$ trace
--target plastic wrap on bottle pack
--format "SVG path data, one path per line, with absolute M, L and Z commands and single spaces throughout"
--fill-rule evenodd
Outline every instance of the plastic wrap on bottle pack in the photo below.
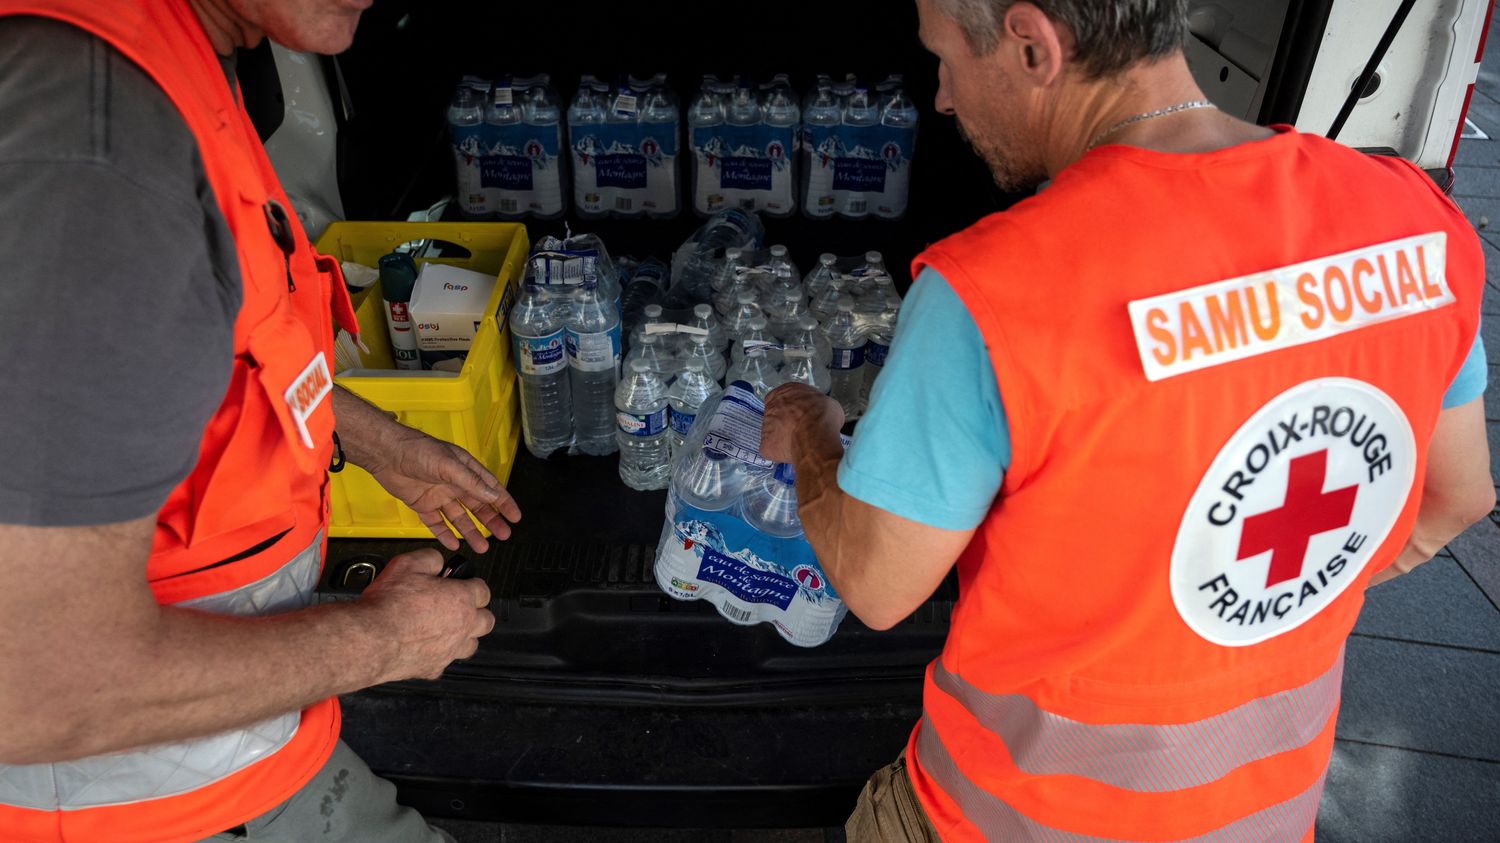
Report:
M 661 219 L 674 217 L 681 207 L 677 160 L 680 142 L 680 109 L 663 73 L 649 79 L 623 79 L 611 86 L 592 76 L 584 76 L 568 110 L 568 133 L 574 172 L 574 200 L 580 216 L 588 218 L 611 216 L 626 218 L 646 217 Z
M 757 88 L 747 78 L 738 77 L 731 83 L 720 82 L 715 76 L 705 76 L 699 94 L 687 111 L 693 157 L 692 188 L 694 210 L 704 217 L 732 207 L 782 218 L 795 214 L 798 185 L 796 177 L 797 147 L 801 134 L 801 107 L 784 73 Z
M 614 392 L 619 379 L 622 354 L 620 313 L 621 299 L 620 270 L 597 235 L 585 234 L 562 240 L 551 236 L 539 239 L 527 263 L 523 284 L 557 313 L 557 320 L 563 324 L 573 432 L 571 453 L 608 454 L 616 451 Z
M 568 189 L 560 156 L 562 141 L 562 111 L 547 74 L 521 79 L 502 77 L 494 82 L 487 100 L 480 134 L 479 183 L 486 196 L 486 207 L 496 218 L 512 220 L 531 216 L 541 219 L 556 219 L 566 214 Z
M 818 646 L 831 638 L 847 612 L 816 559 L 796 517 L 795 485 L 790 466 L 773 464 L 760 455 L 760 434 L 765 405 L 745 383 L 735 383 L 703 404 L 673 462 L 667 513 L 654 567 L 659 588 L 678 600 L 709 600 L 726 620 L 739 625 L 769 624 L 790 643 L 805 647 Z
M 673 255 L 671 281 L 664 304 L 668 309 L 690 309 L 696 304 L 710 302 L 714 292 L 714 281 L 724 269 L 726 251 L 732 248 L 756 250 L 764 240 L 765 228 L 757 214 L 734 209 L 717 214 L 704 223 Z
M 801 199 L 804 214 L 812 219 L 847 218 L 901 219 L 907 211 L 910 188 L 910 172 L 918 128 L 918 109 L 905 92 L 902 76 L 894 75 L 875 87 L 856 81 L 834 82 L 822 76 L 807 96 L 803 107 Z

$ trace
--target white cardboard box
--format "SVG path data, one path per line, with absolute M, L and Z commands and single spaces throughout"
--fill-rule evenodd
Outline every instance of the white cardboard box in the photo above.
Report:
M 419 349 L 426 351 L 468 351 L 481 322 L 491 316 L 485 309 L 497 279 L 492 276 L 443 264 L 427 263 L 420 270 L 409 305 L 410 318 L 415 325 Z

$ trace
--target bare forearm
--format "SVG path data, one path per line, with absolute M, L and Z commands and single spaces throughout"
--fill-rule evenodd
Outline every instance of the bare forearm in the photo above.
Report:
M 109 657 L 87 666 L 75 665 L 33 676 L 6 690 L 19 696 L 35 714 L 5 729 L 6 759 L 12 763 L 63 760 L 196 737 L 258 722 L 381 681 L 389 655 L 356 604 L 339 604 L 265 618 L 236 618 L 170 608 L 161 608 L 158 621 L 112 641 Z
M 1495 504 L 1495 491 L 1489 469 L 1490 461 L 1483 401 L 1477 398 L 1463 405 L 1444 410 L 1440 415 L 1430 443 L 1420 508 L 1410 537 L 1395 561 L 1371 579 L 1372 585 L 1390 580 L 1426 562 L 1472 524 L 1489 515 Z
M 946 530 L 908 520 L 844 493 L 836 479 L 844 451 L 838 432 L 844 417 L 835 401 L 800 383 L 781 386 L 768 397 L 762 433 L 762 453 L 773 460 L 792 462 L 797 474 L 798 511 L 806 536 L 829 581 L 850 611 L 871 628 L 885 629 L 903 620 L 933 593 L 969 541 L 974 530 Z
M 368 470 L 373 470 L 386 463 L 394 441 L 404 431 L 408 430 L 383 411 L 341 386 L 335 385 L 331 394 L 340 444 L 348 461 Z
M 1425 499 L 1411 535 L 1403 549 L 1391 565 L 1373 576 L 1370 585 L 1378 585 L 1407 573 L 1429 561 L 1453 540 L 1479 519 L 1474 514 L 1434 506 Z
M 836 437 L 832 442 L 822 442 L 805 449 L 794 462 L 799 515 L 805 535 L 825 573 L 837 592 L 849 603 L 849 596 L 859 590 L 855 580 L 857 572 L 848 560 L 858 557 L 857 549 L 849 547 L 851 539 L 846 530 L 846 506 L 849 500 L 837 484 L 837 469 L 843 449 Z

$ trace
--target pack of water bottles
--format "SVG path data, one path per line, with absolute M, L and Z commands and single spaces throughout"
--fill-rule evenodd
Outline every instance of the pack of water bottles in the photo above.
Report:
M 710 301 L 713 281 L 723 270 L 726 252 L 729 248 L 752 249 L 759 248 L 765 236 L 764 225 L 756 213 L 730 209 L 716 214 L 694 233 L 674 254 L 671 264 L 671 286 L 666 301 L 668 307 L 682 308 Z
M 880 252 L 842 258 L 825 252 L 807 275 L 802 275 L 783 246 L 773 246 L 763 252 L 729 248 L 722 272 L 712 280 L 713 304 L 722 319 L 734 363 L 726 378 L 747 382 L 761 397 L 783 382 L 802 382 L 834 397 L 850 420 L 862 415 L 875 379 L 883 368 L 901 307 L 901 299 Z
M 802 166 L 802 203 L 805 216 L 816 219 L 839 217 L 858 220 L 869 217 L 892 220 L 904 217 L 908 204 L 912 161 L 918 126 L 918 108 L 905 92 L 902 76 L 894 75 L 874 88 L 859 80 L 836 82 L 828 77 L 820 77 L 803 105 Z
M 694 211 L 706 217 L 729 208 L 761 212 L 774 217 L 787 217 L 795 213 L 798 187 L 795 175 L 796 153 L 801 127 L 801 108 L 787 75 L 779 75 L 757 88 L 747 76 L 723 83 L 716 76 L 705 76 L 699 94 L 686 112 L 693 154 L 692 185 Z
M 543 219 L 561 218 L 567 211 L 568 182 L 560 154 L 562 142 L 562 110 L 547 75 L 524 78 L 503 77 L 493 82 L 466 76 L 458 87 L 447 116 L 455 165 L 458 203 L 463 216 L 473 219 L 517 219 L 527 216 Z
M 585 75 L 566 113 L 573 171 L 575 205 L 580 218 L 597 218 L 606 216 L 672 218 L 680 211 L 680 188 L 677 163 L 680 129 L 680 108 L 675 96 L 667 85 L 665 74 L 648 79 L 626 78 L 613 85 Z
M 617 451 L 614 397 L 619 379 L 621 347 L 620 286 L 617 269 L 600 239 L 593 235 L 580 235 L 565 240 L 549 237 L 539 240 L 527 264 L 519 299 L 512 308 L 509 319 L 520 386 L 524 440 L 529 450 L 542 459 L 567 446 L 583 454 L 606 455 Z
M 830 639 L 848 611 L 828 581 L 803 533 L 797 510 L 794 472 L 790 465 L 775 465 L 759 454 L 763 402 L 746 383 L 733 383 L 720 395 L 706 402 L 674 462 L 665 523 L 653 569 L 660 589 L 680 600 L 709 600 L 725 618 L 738 625 L 771 624 L 782 637 L 797 646 L 814 647 Z

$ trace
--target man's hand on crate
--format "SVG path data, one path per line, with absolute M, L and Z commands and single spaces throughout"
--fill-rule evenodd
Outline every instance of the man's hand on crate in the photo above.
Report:
M 474 524 L 475 519 L 501 541 L 511 534 L 510 524 L 522 517 L 518 505 L 490 471 L 464 449 L 396 422 L 391 416 L 337 385 L 333 391 L 336 424 L 347 459 L 370 473 L 387 492 L 410 507 L 446 549 L 459 550 L 461 536 L 477 554 L 487 551 L 489 543 Z

